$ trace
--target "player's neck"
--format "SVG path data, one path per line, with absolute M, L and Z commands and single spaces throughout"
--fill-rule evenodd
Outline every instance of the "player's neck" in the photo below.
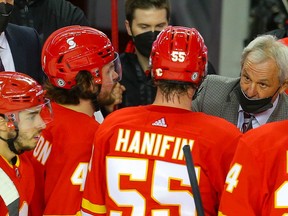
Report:
M 15 156 L 16 154 L 11 151 L 8 147 L 8 144 L 4 142 L 1 141 L 0 143 L 1 147 L 0 150 L 0 154 L 8 163 L 12 164 L 12 160 Z
M 183 95 L 179 96 L 179 99 L 175 94 L 168 100 L 166 99 L 162 93 L 158 90 L 156 94 L 155 101 L 154 99 L 153 105 L 157 105 L 162 106 L 172 107 L 181 109 L 190 110 L 192 109 L 192 99 L 187 95 Z
M 59 104 L 62 106 L 75 111 L 83 113 L 89 116 L 93 116 L 93 115 L 95 111 L 92 104 L 90 100 L 86 100 L 80 99 L 80 103 L 76 105 L 67 105 Z

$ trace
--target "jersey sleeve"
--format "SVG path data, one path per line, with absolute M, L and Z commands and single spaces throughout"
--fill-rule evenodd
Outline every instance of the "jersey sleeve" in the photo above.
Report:
M 238 145 L 238 147 L 226 178 L 225 184 L 220 203 L 219 211 L 218 215 L 223 215 L 230 216 L 235 215 L 236 210 L 238 215 L 259 215 L 255 209 L 259 209 L 260 201 L 262 199 L 255 199 L 255 197 L 260 197 L 260 191 L 262 187 L 262 182 L 261 165 L 262 161 L 255 157 L 255 153 L 252 148 L 249 147 L 241 140 Z

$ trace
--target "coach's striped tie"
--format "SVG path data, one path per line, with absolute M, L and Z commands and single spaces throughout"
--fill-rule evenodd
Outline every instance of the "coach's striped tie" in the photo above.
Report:
M 252 122 L 254 118 L 254 116 L 248 113 L 244 112 L 243 111 L 244 115 L 244 121 L 242 127 L 242 132 L 244 133 L 251 129 L 252 129 Z

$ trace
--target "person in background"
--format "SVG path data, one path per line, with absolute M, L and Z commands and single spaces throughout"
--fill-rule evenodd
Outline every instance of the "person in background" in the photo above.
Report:
M 27 74 L 35 80 L 40 84 L 44 83 L 45 75 L 41 68 L 41 46 L 39 36 L 35 29 L 30 28 L 16 25 L 8 23 L 12 12 L 14 8 L 14 0 L 0 0 L 0 71 L 15 71 Z
M 151 77 L 146 75 L 145 71 L 148 70 L 149 60 L 149 56 L 152 48 L 152 44 L 161 30 L 168 26 L 170 15 L 170 4 L 169 0 L 125 0 L 125 13 L 126 17 L 125 24 L 127 32 L 131 38 L 131 40 L 128 44 L 125 52 L 120 54 L 120 58 L 123 70 L 123 77 L 120 83 L 125 86 L 126 90 L 123 96 L 123 102 L 119 104 L 119 108 L 130 106 L 151 104 L 155 98 L 156 90 L 152 83 Z
M 221 118 L 191 111 L 192 99 L 203 79 L 206 75 L 207 59 L 207 50 L 202 37 L 196 29 L 179 26 L 167 26 L 158 36 L 153 45 L 151 56 L 151 74 L 157 88 L 157 95 L 152 105 L 129 107 L 117 110 L 110 114 L 99 127 L 94 139 L 94 150 L 82 200 L 82 215 L 86 216 L 93 215 L 113 215 L 111 214 L 136 216 L 153 215 L 162 215 L 185 216 L 196 215 L 196 209 L 194 203 L 194 197 L 191 193 L 188 176 L 182 149 L 184 145 L 189 145 L 194 159 L 196 173 L 206 215 L 217 215 L 218 207 L 226 176 L 241 132 L 232 124 Z
M 49 35 L 58 29 L 68 26 L 74 25 L 89 26 L 89 22 L 84 13 L 79 7 L 77 7 L 70 2 L 65 0 L 15 0 L 15 5 L 13 10 L 10 16 L 10 22 L 15 24 L 32 27 L 36 29 L 40 36 L 42 46 Z M 103 106 L 100 110 L 95 113 L 95 117 L 97 121 L 102 122 L 104 118 L 115 109 L 115 104 L 119 104 L 122 100 L 122 93 L 126 89 L 118 83 L 118 87 L 113 89 L 113 91 L 111 94 L 111 104 Z M 41 50 L 40 48 L 39 61 L 40 63 Z
M 241 69 L 240 78 L 231 78 L 211 75 L 207 77 L 200 88 L 199 94 L 193 102 L 193 110 L 221 117 L 229 121 L 238 127 L 243 133 L 250 129 L 258 127 L 268 122 L 283 120 L 288 118 L 288 96 L 284 93 L 288 85 L 288 48 L 275 37 L 270 35 L 262 35 L 257 37 L 246 46 L 243 51 L 241 61 Z
M 43 47 L 42 54 L 42 66 L 48 78 L 45 88 L 47 97 L 51 99 L 54 112 L 54 121 L 49 124 L 43 133 L 33 153 L 32 161 L 34 165 L 36 174 L 36 185 L 37 189 L 33 201 L 33 208 L 30 215 L 76 215 L 80 209 L 81 200 L 88 168 L 88 163 L 91 157 L 93 139 L 99 123 L 95 121 L 93 114 L 101 105 L 109 103 L 114 100 L 111 96 L 112 88 L 117 88 L 119 84 L 118 82 L 121 77 L 121 69 L 119 57 L 107 36 L 102 32 L 96 29 L 90 27 L 75 25 L 61 28 L 57 30 L 48 37 Z
M 74 5 L 70 2 L 66 0 L 15 0 L 15 6 L 10 18 L 10 22 L 19 25 L 32 27 L 36 29 L 40 36 L 42 46 L 49 35 L 58 29 L 66 26 L 75 25 L 89 26 L 89 22 L 84 13 L 80 8 Z
M 150 104 L 154 101 L 156 93 L 156 88 L 153 84 L 149 73 L 147 73 L 149 62 L 149 56 L 152 48 L 152 44 L 161 30 L 168 26 L 170 18 L 171 5 L 169 0 L 125 0 L 125 13 L 126 17 L 125 24 L 127 32 L 131 38 L 127 45 L 125 52 L 121 53 L 120 58 L 123 70 L 123 76 L 121 84 L 125 86 L 126 90 L 123 96 L 123 102 L 118 107 L 120 108 L 138 105 L 145 105 Z M 208 74 L 216 74 L 215 69 L 209 61 L 208 64 Z
M 52 111 L 50 101 L 44 97 L 44 92 L 41 86 L 33 79 L 26 74 L 15 72 L 1 72 L 0 75 L 0 215 L 14 215 L 29 216 L 28 212 L 34 191 L 34 174 L 32 164 L 27 156 L 24 152 L 34 149 L 40 137 L 41 131 L 45 128 L 47 123 L 52 120 Z
M 269 123 L 246 133 L 240 140 L 232 162 L 230 170 L 227 175 L 226 182 L 220 203 L 219 216 L 247 215 L 272 216 L 287 215 L 288 209 L 288 135 L 287 130 L 288 124 L 288 120 L 285 120 L 277 122 Z

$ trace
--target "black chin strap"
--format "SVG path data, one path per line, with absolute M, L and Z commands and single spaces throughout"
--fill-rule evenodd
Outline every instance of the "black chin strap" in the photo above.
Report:
M 1 137 L 0 138 L 2 140 L 6 142 L 7 142 L 9 148 L 13 153 L 18 154 L 18 155 L 23 153 L 23 152 L 22 150 L 18 151 L 17 151 L 15 147 L 14 142 L 17 138 L 19 134 L 19 130 L 17 129 L 15 129 L 16 133 L 16 136 L 13 138 L 5 139 Z

